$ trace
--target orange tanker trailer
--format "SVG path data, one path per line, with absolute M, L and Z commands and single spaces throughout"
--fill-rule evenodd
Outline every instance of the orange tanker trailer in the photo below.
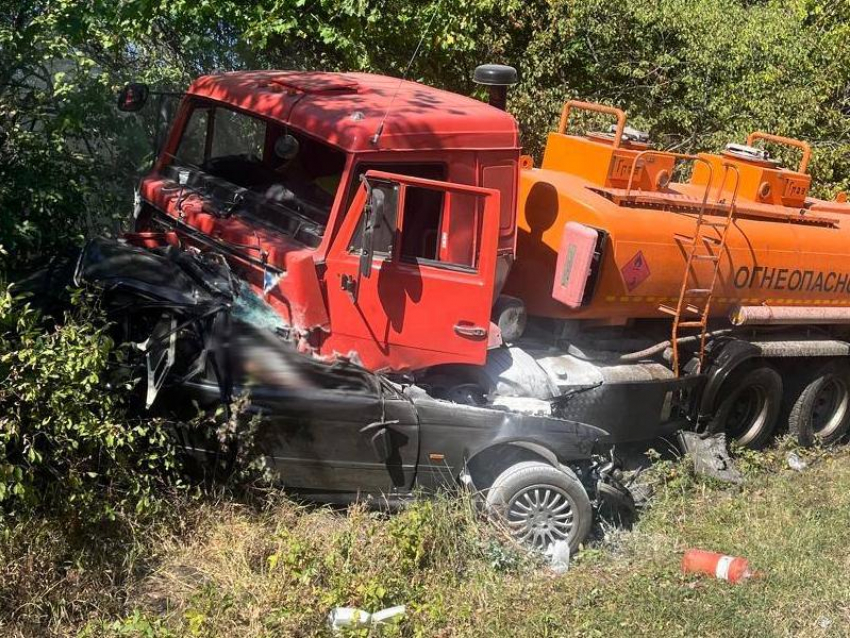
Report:
M 676 377 L 707 377 L 694 418 L 753 446 L 765 442 L 781 419 L 804 441 L 839 439 L 850 427 L 850 374 L 846 325 L 850 322 L 850 207 L 842 196 L 831 202 L 809 197 L 811 178 L 806 171 L 812 150 L 803 142 L 758 132 L 750 135 L 745 145 L 730 144 L 721 154 L 684 155 L 650 149 L 646 135 L 627 127 L 624 112 L 602 105 L 571 101 L 565 105 L 558 130 L 549 135 L 541 167 L 535 169 L 527 157 L 520 178 L 517 256 L 503 293 L 523 300 L 529 324 L 522 337 L 508 325 L 505 332 L 546 371 L 549 378 L 565 377 L 560 390 L 569 394 L 569 376 L 581 378 L 591 364 L 601 383 L 651 381 L 669 373 Z M 568 130 L 571 116 L 578 109 L 609 114 L 618 120 L 608 133 L 571 134 Z M 756 145 L 759 141 L 793 147 L 801 155 L 797 165 L 786 169 Z M 521 376 L 502 361 L 489 365 L 502 389 Z M 681 173 L 688 179 L 673 181 Z M 646 368 L 662 362 L 663 368 Z
M 850 243 L 849 204 L 809 198 L 810 177 L 806 172 L 810 151 L 805 143 L 758 133 L 749 136 L 748 145 L 760 138 L 801 147 L 803 156 L 796 170 L 785 169 L 755 148 L 732 145 L 721 155 L 702 153 L 693 157 L 652 150 L 617 128 L 613 134 L 568 135 L 565 131 L 566 117 L 575 103 L 568 102 L 560 131 L 550 134 L 541 168 L 522 171 L 519 213 L 518 257 L 507 290 L 521 290 L 530 316 L 624 322 L 634 319 L 663 317 L 678 301 L 690 254 L 692 291 L 710 289 L 717 268 L 710 316 L 727 316 L 736 306 L 850 306 Z M 556 271 L 558 252 L 579 245 L 582 234 L 579 224 L 593 229 L 608 240 L 600 263 L 587 271 Z M 694 165 L 690 181 L 676 184 L 669 180 L 676 165 L 684 161 Z M 705 295 L 695 292 L 685 296 L 695 304 Z M 580 299 L 567 295 L 570 288 L 584 293 Z M 550 278 L 539 277 L 540 272 L 552 273 Z M 614 110 L 624 124 L 624 113 Z

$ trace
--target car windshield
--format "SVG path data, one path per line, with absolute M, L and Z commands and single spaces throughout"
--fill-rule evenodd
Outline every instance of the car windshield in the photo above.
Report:
M 191 174 L 188 184 L 226 213 L 249 217 L 310 243 L 309 238 L 320 239 L 328 220 L 336 192 L 339 187 L 346 155 L 339 150 L 277 123 L 263 120 L 220 106 L 198 104 L 193 109 L 185 127 L 171 169 L 188 168 Z

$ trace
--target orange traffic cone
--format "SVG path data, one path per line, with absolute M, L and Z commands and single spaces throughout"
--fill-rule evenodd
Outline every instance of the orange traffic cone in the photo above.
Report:
M 748 561 L 744 558 L 725 555 L 718 553 L 695 549 L 690 549 L 685 552 L 682 561 L 682 568 L 684 573 L 703 573 L 733 583 L 737 583 L 753 576 L 754 572 L 750 570 Z

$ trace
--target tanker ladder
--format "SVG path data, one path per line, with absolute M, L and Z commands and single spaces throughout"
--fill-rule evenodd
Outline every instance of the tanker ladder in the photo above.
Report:
M 701 371 L 704 363 L 707 333 L 712 301 L 718 280 L 722 256 L 725 251 L 728 231 L 734 220 L 736 201 L 740 179 L 740 172 L 733 164 L 723 162 L 723 174 L 719 184 L 715 203 L 709 208 L 720 215 L 706 220 L 706 210 L 712 182 L 711 176 L 712 168 L 707 161 L 698 156 L 649 150 L 638 154 L 633 165 L 627 192 L 631 189 L 632 181 L 642 155 L 649 154 L 674 155 L 677 159 L 703 163 L 709 171 L 709 177 L 695 220 L 695 228 L 690 244 L 686 246 L 686 262 L 676 307 L 661 305 L 658 310 L 673 316 L 671 335 L 671 368 L 676 377 L 680 376 L 680 358 L 679 347 L 682 329 L 697 329 L 699 333 L 699 353 L 696 374 Z M 706 262 L 710 267 L 707 286 L 698 284 L 694 270 L 696 262 Z M 724 188 L 730 171 L 734 173 L 735 179 L 731 197 L 728 202 L 723 198 Z

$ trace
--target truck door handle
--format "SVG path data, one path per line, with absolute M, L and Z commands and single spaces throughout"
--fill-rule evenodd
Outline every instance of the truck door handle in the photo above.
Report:
M 353 276 L 346 274 L 342 274 L 340 281 L 340 287 L 348 296 L 352 302 L 356 301 L 357 293 L 357 280 Z
M 340 281 L 340 288 L 344 291 L 349 293 L 353 293 L 356 287 L 356 280 L 348 274 L 342 274 Z
M 472 325 L 456 324 L 454 328 L 455 333 L 461 336 L 479 339 L 486 338 L 487 336 L 487 330 L 479 326 Z

